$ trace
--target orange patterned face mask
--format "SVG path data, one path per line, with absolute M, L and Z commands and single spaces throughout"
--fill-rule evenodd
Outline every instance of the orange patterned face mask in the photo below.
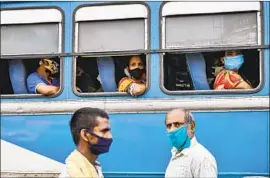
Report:
M 59 64 L 56 62 L 52 60 L 48 59 L 42 59 L 39 64 L 43 66 L 47 69 L 53 74 L 54 74 L 58 72 L 58 68 Z

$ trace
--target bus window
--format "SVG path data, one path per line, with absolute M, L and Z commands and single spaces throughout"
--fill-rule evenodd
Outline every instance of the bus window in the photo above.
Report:
M 60 84 L 60 76 L 62 67 L 60 58 L 52 57 L 48 58 L 47 56 L 62 52 L 62 15 L 60 11 L 56 9 L 42 9 L 3 9 L 1 12 L 1 45 L 1 58 L 1 65 L 5 65 L 5 69 L 2 73 L 4 85 L 1 85 L 1 96 L 12 96 L 19 95 L 27 97 L 31 94 L 55 95 L 59 90 Z
M 76 62 L 76 86 L 78 91 L 82 93 L 101 92 L 114 92 L 118 91 L 118 88 L 121 83 L 121 80 L 126 77 L 131 77 L 129 67 L 129 63 L 130 59 L 138 55 L 133 56 L 123 56 L 101 57 L 79 57 Z M 102 69 L 104 64 L 107 65 L 112 65 L 113 71 L 108 71 L 106 68 Z M 145 55 L 140 55 L 142 56 L 138 56 L 142 61 L 143 68 L 145 68 Z M 105 71 L 106 76 L 110 76 L 109 78 L 105 78 L 100 74 L 104 74 Z
M 162 11 L 162 26 L 161 30 L 162 44 L 162 49 L 169 51 L 162 56 L 162 69 L 161 86 L 164 92 L 172 94 L 187 93 L 197 93 L 222 92 L 226 91 L 233 92 L 237 91 L 243 93 L 249 91 L 257 91 L 256 89 L 260 88 L 262 63 L 260 45 L 262 45 L 261 37 L 262 33 L 261 24 L 260 2 L 169 2 L 164 4 Z
M 168 90 L 172 91 L 176 91 L 195 90 L 194 82 L 192 79 L 186 56 L 186 54 L 165 54 L 164 57 L 164 87 Z M 260 79 L 260 70 L 259 72 L 260 66 L 260 61 L 259 52 L 256 50 L 242 50 L 244 58 L 244 62 L 240 69 L 239 69 L 238 73 L 243 79 L 245 81 L 253 88 L 258 87 Z M 224 65 L 221 60 L 223 58 L 225 51 L 218 51 L 216 52 L 203 52 L 202 55 L 204 57 L 205 67 L 204 69 L 206 78 L 205 79 L 210 90 L 214 89 L 214 83 L 217 76 L 224 67 Z
M 75 11 L 75 17 L 74 21 L 75 29 L 74 51 L 78 53 L 85 53 L 85 55 L 79 55 L 74 59 L 73 80 L 73 89 L 76 94 L 80 96 L 90 95 L 101 96 L 106 96 L 125 95 L 129 93 L 127 89 L 123 90 L 119 89 L 121 85 L 121 79 L 126 77 L 131 79 L 127 83 L 130 85 L 144 85 L 146 91 L 146 79 L 148 75 L 146 71 L 149 66 L 148 61 L 148 56 L 142 55 L 140 51 L 148 49 L 148 10 L 143 4 L 103 4 L 102 5 L 86 6 L 82 6 Z M 137 69 L 141 74 L 139 80 L 131 80 L 132 76 L 130 76 L 127 67 L 128 61 L 136 56 L 140 60 L 143 65 L 142 69 Z M 129 56 L 124 53 L 131 51 L 133 55 Z M 143 91 L 137 95 L 143 94 Z M 91 55 L 87 55 L 87 53 L 91 53 Z M 97 55 L 94 53 L 100 53 Z M 108 55 L 107 53 L 113 53 Z

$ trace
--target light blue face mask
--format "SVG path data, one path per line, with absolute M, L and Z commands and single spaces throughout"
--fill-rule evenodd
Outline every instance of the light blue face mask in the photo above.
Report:
M 167 135 L 169 139 L 169 141 L 173 147 L 177 148 L 179 150 L 183 150 L 184 148 L 188 148 L 190 145 L 190 139 L 187 133 L 187 124 L 171 132 L 168 132 Z
M 229 70 L 239 70 L 243 63 L 244 63 L 244 59 L 243 55 L 240 55 L 236 56 L 232 56 L 224 57 L 224 67 Z

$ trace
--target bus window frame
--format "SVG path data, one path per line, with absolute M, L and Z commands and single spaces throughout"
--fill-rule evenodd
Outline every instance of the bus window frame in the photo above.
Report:
M 54 9 L 60 12 L 61 16 L 61 22 L 57 22 L 59 26 L 59 43 L 58 52 L 62 53 L 64 52 L 65 36 L 65 16 L 64 12 L 62 8 L 58 6 L 29 6 L 27 7 L 23 7 L 1 8 L 1 11 L 23 10 L 47 10 Z M 26 98 L 24 99 L 31 98 L 55 98 L 59 96 L 63 92 L 64 88 L 64 57 L 59 57 L 60 63 L 60 69 L 59 67 L 60 73 L 60 86 L 59 90 L 56 94 L 48 96 L 47 96 L 40 94 L 29 94 L 31 93 L 25 94 L 1 94 L 1 98 L 6 99 L 17 99 Z M 58 57 L 57 55 L 51 54 L 47 53 L 49 54 L 36 54 L 32 55 L 30 54 L 6 55 L 9 56 L 14 56 L 14 59 L 31 60 L 39 58 L 43 58 L 48 56 L 53 57 Z M 26 24 L 24 25 L 31 24 L 41 24 L 37 22 L 33 22 L 35 23 L 14 23 L 14 25 L 19 24 Z M 0 59 L 1 60 L 12 60 L 12 58 L 10 59 Z M 44 23 L 53 23 L 51 22 L 41 22 Z
M 188 90 L 172 91 L 165 88 L 164 81 L 164 57 L 165 53 L 160 54 L 160 71 L 159 69 L 160 75 L 159 86 L 162 92 L 168 95 L 207 95 L 230 94 L 251 94 L 256 93 L 260 91 L 264 88 L 265 83 L 264 68 L 264 61 L 265 63 L 264 54 L 265 50 L 264 49 L 260 49 L 259 46 L 261 46 L 265 45 L 264 34 L 265 36 L 264 21 L 264 7 L 263 2 L 259 2 L 260 4 L 260 9 L 257 13 L 257 29 L 261 30 L 257 33 L 258 37 L 258 42 L 257 49 L 259 53 L 259 78 L 260 82 L 256 88 L 250 89 L 237 89 L 215 90 L 212 89 L 208 90 Z M 159 12 L 159 29 L 160 33 L 159 34 L 160 42 L 159 44 L 161 49 L 165 51 L 168 50 L 169 52 L 171 48 L 166 49 L 165 44 L 165 29 L 166 27 L 164 23 L 165 21 L 166 16 L 162 15 L 164 5 L 171 2 L 163 2 L 161 5 Z M 205 51 L 213 52 L 222 51 L 222 47 L 216 49 L 212 47 L 204 47 Z M 190 48 L 186 51 L 192 51 L 196 52 L 196 48 L 190 50 Z M 208 13 L 213 15 L 216 14 L 221 14 L 217 12 L 213 12 L 215 13 Z M 237 11 L 233 11 L 230 13 L 237 13 Z M 174 15 L 176 16 L 180 16 L 183 14 L 178 14 L 180 15 Z M 185 54 L 185 51 L 180 53 Z M 235 48 L 239 48 L 237 45 Z M 242 11 L 245 12 L 250 12 L 248 11 Z M 228 46 L 229 48 L 232 46 Z M 181 48 L 182 50 L 185 48 Z
M 116 5 L 114 6 L 121 5 L 142 5 L 146 8 L 147 12 L 147 16 L 144 20 L 145 24 L 145 37 L 144 35 L 145 41 L 145 51 L 150 50 L 151 40 L 151 29 L 150 31 L 151 25 L 151 12 L 150 8 L 147 3 L 141 2 L 116 2 L 112 3 L 106 3 L 88 4 L 84 4 L 77 6 L 73 12 L 72 26 L 72 50 L 75 55 L 77 53 L 76 49 L 78 45 L 78 23 L 75 19 L 76 13 L 79 9 L 86 7 L 101 6 L 99 7 L 105 6 Z M 110 53 L 113 55 L 108 55 L 108 51 L 96 52 L 99 54 L 95 55 L 87 55 L 88 52 L 85 52 L 86 55 L 82 55 L 80 56 L 94 57 L 109 56 L 111 57 L 118 56 L 143 55 L 145 55 L 146 63 L 145 62 L 146 76 L 146 88 L 145 92 L 140 96 L 142 96 L 150 90 L 150 79 L 151 81 L 150 73 L 151 55 L 149 54 L 142 54 L 142 50 L 136 50 L 132 51 L 114 51 Z M 128 96 L 132 97 L 134 96 L 130 96 L 127 92 L 117 92 L 119 91 L 113 92 L 78 92 L 76 88 L 76 64 L 78 55 L 74 57 L 72 57 L 72 90 L 75 95 L 81 97 L 109 97 L 124 96 Z M 116 19 L 110 19 L 107 21 L 112 20 L 118 20 Z M 104 53 L 103 55 L 101 54 Z M 130 54 L 125 54 L 128 53 Z

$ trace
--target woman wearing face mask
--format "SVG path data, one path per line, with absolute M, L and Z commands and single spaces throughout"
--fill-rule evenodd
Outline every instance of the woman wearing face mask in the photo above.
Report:
M 132 56 L 129 61 L 127 68 L 126 68 L 130 76 L 129 77 L 125 77 L 120 80 L 118 87 L 118 91 L 121 92 L 126 92 L 133 96 L 137 96 L 141 95 L 145 92 L 146 88 L 146 77 L 145 68 L 142 59 L 138 56 Z
M 221 57 L 221 61 L 224 65 L 224 68 L 220 71 L 216 77 L 214 84 L 214 89 L 216 90 L 229 89 L 252 89 L 251 83 L 250 85 L 249 82 L 244 80 L 242 76 L 239 75 L 238 71 L 241 67 L 244 62 L 244 59 L 243 54 L 240 53 L 236 51 L 227 51 L 226 53 L 225 51 L 225 55 L 222 59 Z

